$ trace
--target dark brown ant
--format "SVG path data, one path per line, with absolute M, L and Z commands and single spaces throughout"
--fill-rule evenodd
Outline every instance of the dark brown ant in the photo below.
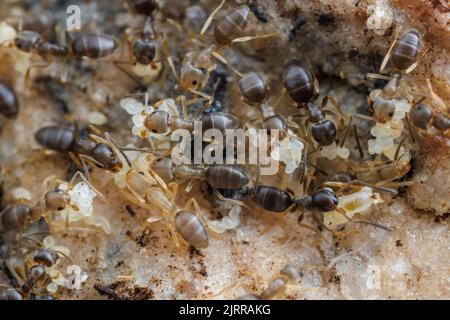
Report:
M 198 39 L 192 39 L 195 43 L 200 44 L 203 49 L 186 53 L 183 59 L 180 75 L 177 74 L 174 63 L 171 57 L 167 58 L 170 67 L 175 77 L 179 82 L 182 88 L 195 94 L 204 97 L 212 103 L 212 98 L 199 91 L 203 89 L 208 83 L 210 73 L 216 69 L 217 65 L 213 63 L 212 57 L 226 64 L 226 59 L 216 50 L 216 46 L 203 43 Z M 229 46 L 235 43 L 242 42 L 271 37 L 277 33 L 270 33 L 265 35 L 253 36 L 243 36 L 244 32 L 247 27 L 248 23 L 250 9 L 247 5 L 243 5 L 231 10 L 218 20 L 214 28 L 213 35 L 216 43 L 220 46 Z M 222 7 L 226 0 L 222 0 L 218 7 L 212 12 L 201 29 L 200 36 L 203 36 Z
M 392 63 L 396 70 L 403 72 L 407 74 L 413 71 L 417 65 L 418 61 L 418 57 L 421 45 L 421 37 L 418 31 L 413 28 L 408 31 L 404 34 L 398 39 L 398 32 L 397 32 L 394 40 L 380 67 L 380 73 L 382 73 L 390 58 Z
M 180 128 L 192 131 L 194 130 L 194 120 L 187 120 L 177 116 L 171 116 L 167 111 L 157 110 L 149 114 L 146 118 L 144 122 L 145 127 L 151 132 L 160 134 L 170 132 Z M 202 130 L 203 132 L 209 129 L 217 129 L 223 132 L 227 129 L 235 129 L 238 127 L 239 123 L 238 119 L 232 115 L 226 113 L 217 112 L 213 113 L 204 114 L 200 120 L 202 124 Z
M 101 168 L 115 172 L 119 172 L 122 167 L 122 164 L 111 146 L 114 142 L 104 140 L 94 135 L 90 134 L 88 138 L 80 138 L 78 128 L 73 129 L 57 126 L 48 126 L 40 129 L 34 134 L 36 141 L 41 145 L 48 149 L 65 153 L 69 153 L 72 159 L 79 160 L 86 175 L 88 172 L 86 161 L 90 162 Z
M 66 31 L 66 37 L 68 42 L 68 46 L 60 45 L 48 42 L 43 39 L 40 34 L 34 31 L 20 31 L 15 40 L 15 46 L 20 50 L 26 52 L 35 52 L 45 61 L 42 63 L 37 63 L 30 66 L 26 73 L 26 79 L 29 79 L 32 68 L 43 68 L 48 66 L 55 59 L 84 58 L 97 59 L 102 58 L 114 52 L 117 47 L 117 41 L 113 38 L 109 36 L 91 33 L 76 33 Z
M 319 85 L 317 80 L 312 71 L 303 63 L 297 59 L 293 59 L 288 62 L 285 66 L 284 73 L 284 86 L 290 96 L 297 104 L 302 105 L 309 102 L 313 100 L 318 97 L 319 91 Z
M 17 97 L 16 94 L 12 88 L 2 81 L 0 81 L 0 113 L 4 115 L 4 116 L 8 118 L 12 118 L 16 117 L 19 111 L 19 102 Z
M 409 116 L 415 126 L 420 129 L 426 131 L 432 126 L 439 131 L 444 132 L 450 128 L 450 119 L 448 115 L 448 109 L 443 101 L 433 90 L 431 83 L 429 79 L 427 79 L 427 83 L 429 90 L 429 97 L 431 100 L 431 104 L 434 108 L 427 104 L 422 102 L 427 98 L 423 96 L 413 107 L 409 114 Z
M 126 0 L 126 4 L 129 9 L 133 12 L 137 14 L 148 16 L 151 16 L 155 10 L 159 9 L 159 1 L 155 0 Z
M 110 36 L 91 33 L 80 33 L 75 36 L 69 32 L 66 33 L 69 41 L 69 47 L 67 47 L 44 41 L 39 33 L 32 31 L 20 31 L 15 40 L 15 46 L 20 50 L 26 52 L 36 51 L 43 59 L 47 61 L 52 58 L 65 57 L 70 55 L 76 58 L 81 58 L 85 57 L 93 59 L 96 59 L 104 57 L 112 53 L 117 47 L 117 41 Z
M 304 215 L 303 212 L 305 209 L 314 212 L 319 212 L 323 213 L 335 210 L 346 216 L 345 210 L 338 207 L 339 199 L 338 197 L 349 190 L 358 190 L 363 186 L 367 186 L 387 193 L 397 194 L 396 190 L 373 185 L 359 180 L 354 180 L 349 182 L 333 182 L 329 181 L 324 183 L 310 195 L 300 197 L 287 190 L 282 190 L 272 186 L 258 186 L 253 192 L 253 202 L 263 209 L 270 212 L 281 213 L 289 212 L 297 208 L 300 209 L 301 213 L 298 220 L 300 225 L 310 228 L 309 226 L 301 224 Z M 340 189 L 336 192 L 329 187 L 336 187 Z
M 389 100 L 397 96 L 401 93 L 401 75 L 410 73 L 415 69 L 419 61 L 419 53 L 421 45 L 421 37 L 419 33 L 416 29 L 410 29 L 398 39 L 398 30 L 396 33 L 395 38 L 392 44 L 383 60 L 379 70 L 379 74 L 375 74 L 371 73 L 367 74 L 367 78 L 389 80 L 387 84 L 383 89 L 381 94 L 379 94 L 375 97 L 371 97 L 374 102 L 374 106 L 375 116 L 378 116 L 377 111 L 377 104 L 381 110 L 378 114 L 382 114 L 378 118 L 378 122 L 385 121 L 389 118 L 388 114 L 393 114 L 393 102 Z M 383 72 L 390 58 L 396 71 L 390 76 L 383 75 Z
M 130 28 L 125 31 L 126 38 L 131 47 L 133 54 L 134 61 L 127 61 L 119 60 L 113 61 L 116 67 L 139 85 L 141 84 L 139 80 L 127 70 L 122 67 L 122 65 L 134 65 L 137 63 L 145 66 L 150 65 L 149 68 L 156 69 L 159 67 L 155 63 L 155 60 L 157 48 L 156 34 L 153 25 L 153 14 L 155 10 L 159 9 L 159 2 L 152 0 L 145 0 L 141 1 L 137 0 L 128 0 L 127 5 L 132 12 L 145 16 L 145 20 L 143 28 L 138 36 L 133 35 L 133 32 Z
M 31 209 L 29 206 L 22 204 L 18 204 L 16 205 L 12 205 L 5 208 L 0 214 L 0 230 L 8 230 L 21 229 L 24 225 L 31 213 Z
M 239 189 L 245 186 L 249 183 L 249 178 L 247 173 L 243 169 L 236 165 L 224 164 L 215 164 L 206 168 L 194 167 L 186 165 L 174 166 L 172 160 L 169 158 L 156 158 L 151 165 L 151 169 L 155 172 L 167 183 L 172 181 L 176 178 L 181 179 L 189 179 L 193 178 L 198 179 L 204 179 L 212 188 L 230 190 Z
M 248 24 L 250 9 L 246 4 L 238 7 L 234 8 L 229 11 L 216 22 L 213 33 L 215 41 L 220 45 L 226 46 L 227 45 L 231 45 L 232 43 L 249 41 L 251 40 L 271 37 L 276 34 L 273 33 L 265 35 L 255 36 L 243 36 Z M 213 20 L 224 4 L 226 0 L 222 0 L 218 7 L 212 12 L 206 21 L 201 31 L 200 35 L 203 35 L 207 30 Z
M 43 280 L 46 276 L 47 274 L 44 266 L 39 264 L 35 265 L 33 265 L 27 273 L 28 273 L 27 277 L 21 288 L 23 294 L 28 295 L 35 287 L 38 281 L 39 281 Z

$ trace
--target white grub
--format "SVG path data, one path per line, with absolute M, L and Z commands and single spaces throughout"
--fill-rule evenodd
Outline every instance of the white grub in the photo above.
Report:
M 379 35 L 384 35 L 387 29 L 390 28 L 393 22 L 393 15 L 392 10 L 389 4 L 389 1 L 385 0 L 376 0 L 374 4 L 367 7 L 367 13 L 369 16 L 367 19 L 367 25 L 368 29 L 374 30 L 375 33 Z
M 338 207 L 344 210 L 347 217 L 352 218 L 356 213 L 362 214 L 366 213 L 372 205 L 381 203 L 383 202 L 378 193 L 374 193 L 372 188 L 365 186 L 359 191 L 348 195 L 339 196 L 339 200 Z M 342 214 L 335 210 L 324 213 L 324 224 L 328 226 L 333 228 L 342 224 L 348 222 L 347 218 Z
M 131 98 L 125 98 L 120 101 L 120 105 L 126 112 L 132 116 L 133 127 L 132 130 L 133 135 L 138 136 L 145 139 L 148 135 L 148 130 L 145 128 L 144 123 L 145 119 L 150 113 L 154 111 L 153 106 L 145 105 L 135 99 Z
M 108 220 L 101 216 L 93 214 L 93 201 L 97 194 L 94 190 L 89 187 L 89 185 L 84 182 L 79 182 L 72 188 L 68 190 L 68 183 L 61 183 L 58 188 L 63 191 L 66 191 L 70 201 L 70 205 L 60 212 L 62 217 L 62 223 L 71 223 L 81 221 L 88 225 L 95 226 L 101 228 L 104 232 L 109 234 L 111 231 L 111 227 Z
M 16 200 L 24 199 L 30 201 L 32 200 L 32 196 L 29 190 L 25 188 L 21 187 L 16 187 L 18 188 L 14 188 L 11 192 L 12 197 Z
M 102 88 L 97 88 L 92 92 L 91 96 L 92 100 L 98 103 L 105 103 L 106 99 L 107 101 L 108 93 L 104 90 L 100 89 Z
M 239 206 L 233 206 L 228 215 L 228 216 L 223 217 L 220 221 L 210 221 L 209 220 L 208 225 L 210 229 L 217 233 L 223 233 L 227 230 L 231 230 L 236 228 L 236 227 L 240 225 L 240 214 L 242 210 L 243 209 Z
M 133 66 L 132 69 L 133 72 L 140 77 L 142 77 L 144 82 L 146 83 L 150 83 L 156 80 L 162 69 L 162 63 L 160 62 L 156 62 L 158 63 L 153 63 L 149 65 L 143 65 L 138 63 Z
M 300 165 L 302 158 L 302 152 L 304 148 L 304 144 L 299 140 L 288 137 L 279 142 L 278 146 L 272 149 L 271 158 L 277 161 L 283 162 L 285 165 L 285 172 L 290 175 Z
M 102 113 L 97 111 L 93 111 L 88 114 L 88 120 L 90 124 L 100 126 L 105 125 L 108 121 L 107 117 Z
M 339 157 L 343 159 L 348 159 L 349 155 L 350 155 L 350 151 L 347 147 L 343 146 L 344 147 L 337 146 L 336 142 L 333 142 L 331 145 L 327 146 L 323 146 L 321 150 L 321 156 L 331 160 L 336 159 L 334 158 Z

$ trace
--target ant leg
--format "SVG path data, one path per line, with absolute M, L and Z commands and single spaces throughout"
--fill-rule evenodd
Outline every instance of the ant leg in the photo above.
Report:
M 356 186 L 360 185 L 370 187 L 374 189 L 379 191 L 384 192 L 390 193 L 396 195 L 398 194 L 398 191 L 390 188 L 386 188 L 371 184 L 363 181 L 358 180 L 354 180 L 349 182 L 348 181 L 347 185 L 352 186 Z
M 146 202 L 144 198 L 143 198 L 132 189 L 127 186 L 127 190 L 130 192 L 128 192 L 122 189 L 120 189 L 122 196 L 128 201 L 140 207 L 142 207 L 146 209 L 149 209 L 145 206 Z
M 412 72 L 417 66 L 420 61 L 424 56 L 427 52 L 429 50 L 425 50 L 427 51 L 423 52 L 416 62 L 414 63 L 405 70 L 405 74 L 408 74 Z
M 285 87 L 283 87 L 280 94 L 279 95 L 275 100 L 273 104 L 273 108 L 276 108 L 284 95 L 287 91 Z
M 195 212 L 197 216 L 204 225 L 204 226 L 208 226 L 207 221 L 206 221 L 201 213 L 201 209 L 196 199 L 192 197 L 187 202 L 185 208 L 185 210 L 194 209 Z M 209 230 L 209 227 L 208 228 Z
M 401 187 L 407 187 L 412 186 L 416 184 L 416 182 L 412 181 L 392 182 L 394 181 L 383 181 L 376 184 L 377 185 L 381 185 L 385 186 L 398 188 Z
M 80 177 L 80 179 L 90 187 L 103 201 L 106 201 L 106 199 L 103 194 L 94 187 L 86 178 L 82 173 L 81 171 L 77 171 L 72 177 L 69 183 L 69 185 L 73 185 L 73 183 L 78 176 Z
M 90 183 L 91 180 L 90 179 L 89 170 L 87 166 L 86 161 L 82 158 L 80 158 L 80 161 L 83 167 L 83 171 L 85 176 Z
M 116 68 L 122 72 L 127 76 L 140 87 L 142 86 L 142 82 L 135 76 L 123 67 L 123 65 L 134 65 L 134 63 L 127 61 L 119 60 L 115 60 L 113 63 Z
M 341 148 L 343 147 L 349 132 L 351 127 L 351 125 L 353 118 L 351 115 L 345 131 L 344 134 L 344 135 L 342 139 L 339 144 L 340 149 Z
M 37 63 L 33 64 L 26 70 L 25 77 L 25 83 L 29 89 L 31 86 L 29 82 L 30 80 L 31 71 L 32 69 L 41 68 L 45 68 L 49 66 L 50 64 L 46 62 L 40 62 L 42 63 Z
M 440 97 L 434 92 L 430 79 L 426 79 L 427 84 L 429 91 L 429 93 L 433 103 L 432 102 L 433 106 L 434 106 L 440 109 L 440 111 L 444 112 L 444 113 L 448 112 L 447 106 L 446 105 L 442 98 Z
M 230 67 L 234 73 L 236 73 L 241 79 L 243 76 L 243 74 L 241 73 L 234 67 L 229 63 L 227 59 L 217 52 L 216 51 L 212 51 L 211 54 L 212 55 L 218 60 L 224 64 Z
M 314 232 L 320 236 L 324 241 L 325 239 L 322 235 L 319 229 L 316 228 L 307 224 L 302 223 L 304 216 L 304 209 L 302 208 L 300 208 L 300 214 L 297 220 L 297 222 L 299 226 L 310 230 Z
M 180 81 L 180 77 L 177 73 L 174 62 L 173 61 L 172 57 L 168 56 L 167 59 L 168 63 L 173 75 L 178 82 Z
M 93 158 L 89 156 L 81 154 L 80 154 L 77 156 L 81 159 L 83 159 L 87 161 L 88 162 L 92 163 L 101 168 L 104 168 L 104 165 L 99 162 Z
M 370 121 L 374 121 L 373 117 L 368 116 L 361 114 L 355 114 L 351 115 L 351 117 L 358 118 L 364 120 Z
M 214 18 L 216 14 L 217 14 L 224 4 L 226 0 L 222 0 L 218 7 L 211 13 L 205 22 L 201 30 L 200 35 L 203 35 L 206 31 L 210 25 Z
M 396 150 L 394 157 L 394 161 L 398 161 L 399 160 L 399 156 L 401 148 L 404 143 L 408 137 L 409 136 L 405 136 L 400 142 Z M 402 155 L 403 157 L 403 154 Z
M 200 90 L 203 90 L 207 85 L 210 77 L 211 71 L 212 73 L 215 69 L 216 71 L 217 66 L 218 65 L 214 64 L 208 68 L 207 69 L 204 77 L 199 87 Z M 213 89 L 213 93 L 215 90 L 216 89 Z M 217 83 L 218 85 L 218 82 Z M 216 86 L 217 88 L 217 85 Z
M 197 111 L 194 116 L 194 119 L 198 119 L 203 112 L 204 111 L 214 102 L 214 98 L 216 93 L 217 88 L 219 85 L 219 79 L 217 79 L 217 80 L 214 84 L 214 86 L 212 92 L 211 99 L 209 100 L 200 107 Z M 207 78 L 209 78 L 209 71 L 208 71 L 204 79 L 205 80 L 207 80 L 204 82 L 205 86 L 202 84 L 200 88 L 204 88 L 208 82 Z M 188 100 L 189 102 L 194 101 L 193 103 L 195 103 L 201 99 L 202 98 L 196 98 L 198 99 L 194 99 Z M 214 65 L 214 69 L 216 66 L 217 65 Z
M 123 151 L 123 150 L 113 138 L 109 132 L 105 132 L 105 137 L 108 143 L 108 145 L 110 145 L 117 154 L 121 154 L 123 156 L 127 163 L 130 168 L 131 168 L 132 165 L 131 162 L 127 156 Z M 134 149 L 132 148 L 127 148 L 130 149 Z M 132 151 L 136 151 L 138 150 L 134 150 Z
M 141 152 L 146 153 L 153 154 L 155 153 L 154 144 L 152 150 L 151 150 L 140 148 L 124 147 L 120 147 L 119 150 L 124 151 L 130 151 Z
M 214 190 L 214 192 L 218 199 L 221 201 L 227 202 L 231 204 L 247 208 L 248 209 L 249 209 L 247 205 L 241 201 L 229 198 L 224 197 L 221 193 L 216 190 Z
M 169 196 L 172 200 L 173 199 L 175 198 L 175 194 L 173 194 L 171 190 L 170 191 L 168 187 L 161 177 L 155 172 L 152 169 L 148 168 L 148 169 L 151 173 L 153 176 L 153 177 L 161 187 Z
M 391 80 L 391 77 L 386 75 L 374 73 L 367 73 L 366 76 L 367 79 L 373 79 L 388 80 L 386 81 Z
M 176 97 L 176 100 L 180 102 L 182 110 L 183 118 L 184 120 L 188 119 L 188 113 L 186 105 L 186 97 L 183 95 Z
M 359 223 L 363 224 L 370 225 L 380 228 L 389 232 L 392 232 L 393 230 L 391 228 L 378 224 L 368 221 L 362 220 L 353 220 L 354 223 Z
M 323 223 L 320 220 L 314 213 L 312 216 L 314 220 L 320 227 L 324 228 L 324 229 L 332 234 L 334 235 L 332 236 L 339 237 L 339 235 L 340 235 L 338 231 L 331 229 Z M 326 239 L 323 237 L 322 235 L 323 239 Z
M 206 99 L 208 104 L 212 104 L 213 100 L 213 96 L 212 98 L 211 96 L 199 91 L 193 89 L 189 89 L 189 91 L 201 97 Z
M 358 133 L 357 126 L 355 125 L 353 126 L 354 130 L 355 140 L 356 140 L 358 151 L 359 149 L 360 157 L 362 158 L 364 157 L 364 153 L 361 145 Z
M 393 42 L 384 58 L 380 67 L 379 72 L 382 73 L 388 62 L 390 58 L 391 54 L 392 51 L 397 41 L 398 35 L 398 29 L 396 29 L 395 37 Z
M 247 42 L 252 40 L 269 38 L 272 37 L 277 36 L 280 34 L 277 32 L 274 32 L 263 35 L 249 36 L 247 36 L 241 37 L 233 39 L 231 42 L 232 43 L 236 43 Z
M 328 103 L 329 102 L 342 118 L 344 118 L 346 117 L 344 113 L 342 111 L 339 105 L 333 97 L 329 95 L 328 95 L 324 97 L 322 101 L 322 109 L 326 109 L 325 108 Z

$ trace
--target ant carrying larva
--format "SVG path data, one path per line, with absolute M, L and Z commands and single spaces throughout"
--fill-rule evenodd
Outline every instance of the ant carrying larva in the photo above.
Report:
M 154 23 L 154 13 L 159 9 L 159 5 L 158 1 L 150 0 L 140 1 L 128 0 L 127 5 L 131 12 L 145 17 L 144 25 L 137 35 L 133 27 L 125 30 L 125 39 L 129 46 L 129 48 L 132 53 L 132 61 L 126 60 L 115 60 L 114 65 L 137 84 L 141 86 L 141 81 L 122 66 L 131 64 L 133 73 L 140 77 L 156 77 L 159 73 L 162 67 L 161 65 L 164 59 L 158 57 L 159 53 L 158 46 L 162 47 L 163 55 L 169 55 L 168 42 L 164 35 L 161 35 L 155 32 Z M 162 43 L 158 38 L 163 38 Z

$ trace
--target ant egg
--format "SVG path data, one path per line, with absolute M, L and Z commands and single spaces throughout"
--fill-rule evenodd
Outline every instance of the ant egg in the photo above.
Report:
M 11 43 L 17 37 L 17 33 L 15 29 L 4 21 L 3 20 L 0 24 L 0 44 L 4 44 Z

